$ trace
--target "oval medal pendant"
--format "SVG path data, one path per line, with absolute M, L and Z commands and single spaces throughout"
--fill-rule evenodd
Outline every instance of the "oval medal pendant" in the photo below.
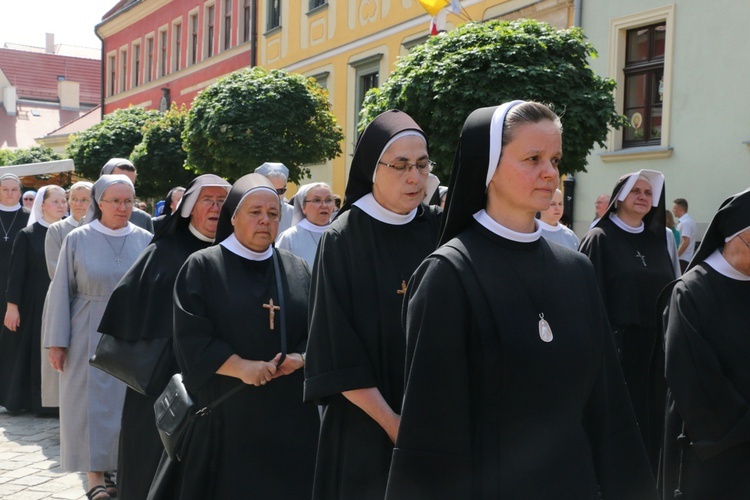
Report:
M 539 331 L 539 335 L 542 340 L 547 343 L 551 342 L 553 339 L 553 334 L 550 326 L 548 322 L 544 318 L 543 312 L 540 316 L 540 320 L 538 326 Z

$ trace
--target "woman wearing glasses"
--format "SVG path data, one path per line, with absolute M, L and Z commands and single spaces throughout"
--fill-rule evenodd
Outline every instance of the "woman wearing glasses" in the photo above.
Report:
M 151 239 L 152 235 L 129 222 L 135 195 L 132 182 L 125 175 L 104 175 L 92 186 L 93 216 L 89 223 L 72 231 L 63 242 L 55 274 L 50 287 L 45 320 L 44 346 L 49 349 L 49 362 L 54 369 L 60 372 L 60 424 L 61 466 L 64 471 L 88 471 L 89 490 L 87 496 L 93 500 L 110 498 L 105 487 L 104 472 L 116 470 L 120 420 L 126 385 L 103 372 L 88 365 L 100 337 L 97 329 L 113 289 Z
M 40 356 L 42 311 L 45 297 L 50 281 L 45 265 L 44 248 L 45 236 L 51 223 L 58 221 L 64 216 L 66 209 L 65 191 L 60 186 L 50 185 L 40 189 L 28 220 L 28 225 L 18 233 L 14 243 L 10 261 L 7 291 L 7 309 L 5 313 L 3 332 L 0 336 L 0 404 L 12 412 L 27 410 L 40 414 L 55 414 L 57 409 L 43 406 L 41 399 L 41 377 Z
M 324 405 L 318 451 L 313 499 L 363 498 L 383 498 L 395 439 L 398 431 L 404 380 L 405 341 L 400 319 L 402 302 L 407 281 L 422 259 L 436 247 L 440 209 L 422 204 L 427 177 L 432 168 L 425 134 L 410 116 L 393 109 L 376 117 L 363 131 L 355 151 L 342 209 L 329 229 L 322 236 L 312 275 L 310 311 L 310 333 L 305 371 L 305 400 Z
M 305 260 L 312 269 L 318 245 L 323 234 L 330 225 L 330 221 L 335 205 L 332 191 L 327 184 L 321 182 L 302 185 L 294 198 L 293 214 L 291 222 L 292 227 L 283 232 L 277 239 L 276 248 L 287 250 Z

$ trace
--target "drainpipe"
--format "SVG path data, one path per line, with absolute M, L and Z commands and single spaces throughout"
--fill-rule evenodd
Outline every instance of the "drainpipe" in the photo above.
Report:
M 258 0 L 252 0 L 252 19 L 251 26 L 252 24 L 251 43 L 250 66 L 254 68 L 257 64 L 258 28 L 258 12 L 257 14 L 258 6 Z
M 581 22 L 582 0 L 574 0 L 573 15 L 573 25 L 579 27 L 581 26 Z

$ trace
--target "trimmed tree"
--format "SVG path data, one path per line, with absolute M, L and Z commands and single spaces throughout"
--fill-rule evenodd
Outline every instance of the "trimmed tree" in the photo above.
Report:
M 187 164 L 203 173 L 214 173 L 232 180 L 250 172 L 266 161 L 283 162 L 290 170 L 289 180 L 296 183 L 310 172 L 303 165 L 321 163 L 340 154 L 343 134 L 331 110 L 327 91 L 319 86 L 313 79 L 279 70 L 268 71 L 257 66 L 230 74 L 204 90 L 196 97 L 189 112 L 185 131 L 183 136 L 185 148 L 188 152 Z
M 195 173 L 184 165 L 187 155 L 183 147 L 182 135 L 187 117 L 187 110 L 185 106 L 178 107 L 174 103 L 169 110 L 155 120 L 148 123 L 143 134 L 143 139 L 134 149 L 130 157 L 138 172 L 138 197 L 152 197 L 161 198 L 172 188 L 178 186 L 184 186 L 195 177 Z
M 6 165 L 16 165 L 36 163 L 50 161 L 60 160 L 64 158 L 50 148 L 45 146 L 37 145 L 27 149 L 12 150 L 8 156 Z
M 394 108 L 400 109 L 412 116 L 429 136 L 431 157 L 439 164 L 434 171 L 443 182 L 447 182 L 461 130 L 466 117 L 477 108 L 495 105 L 515 99 L 533 100 L 550 104 L 561 117 L 564 127 L 562 173 L 585 171 L 587 155 L 595 143 L 603 147 L 610 126 L 618 128 L 624 124 L 624 117 L 616 113 L 612 91 L 616 87 L 613 80 L 597 76 L 587 64 L 587 57 L 596 57 L 596 51 L 584 36 L 580 28 L 559 30 L 548 24 L 530 20 L 466 23 L 450 32 L 434 36 L 397 62 L 396 69 L 382 86 L 371 90 L 366 96 L 360 122 L 361 128 L 381 112 Z
M 69 158 L 73 159 L 77 173 L 83 178 L 98 179 L 102 167 L 109 159 L 117 157 L 129 158 L 135 146 L 143 140 L 144 127 L 151 121 L 159 120 L 160 112 L 153 110 L 147 110 L 131 106 L 125 109 L 119 109 L 105 116 L 101 122 L 74 136 L 66 150 Z

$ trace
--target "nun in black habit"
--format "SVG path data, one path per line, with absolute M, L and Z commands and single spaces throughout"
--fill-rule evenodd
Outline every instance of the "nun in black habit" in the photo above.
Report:
M 177 273 L 189 255 L 212 244 L 215 236 L 221 206 L 231 186 L 227 181 L 215 175 L 207 174 L 198 177 L 190 183 L 176 211 L 168 217 L 149 245 L 119 282 L 112 294 L 99 327 L 99 332 L 130 341 L 145 341 L 173 337 L 173 291 Z M 163 447 L 154 423 L 153 405 L 163 387 L 154 387 L 154 394 L 142 394 L 129 387 L 126 391 L 121 423 L 118 459 L 117 489 L 120 498 L 145 499 L 163 452 Z M 169 344 L 167 356 L 175 373 L 179 371 Z
M 544 240 L 534 215 L 548 206 L 559 183 L 558 164 L 562 156 L 561 123 L 546 105 L 517 101 L 474 111 L 465 122 L 451 177 L 439 248 L 420 265 L 410 281 L 404 319 L 407 338 L 407 380 L 401 422 L 388 483 L 386 499 L 495 499 L 499 498 L 642 499 L 658 498 L 617 359 L 591 264 L 582 254 Z M 560 299 L 558 290 L 565 290 L 565 300 Z
M 240 384 L 250 385 L 222 403 L 208 415 L 198 419 L 182 467 L 182 479 L 176 495 L 181 499 L 277 498 L 306 499 L 311 495 L 319 419 L 316 407 L 303 403 L 303 364 L 308 332 L 307 313 L 310 279 L 309 268 L 303 260 L 273 246 L 281 214 L 280 200 L 271 182 L 260 174 L 253 173 L 240 178 L 233 186 L 221 210 L 215 245 L 191 255 L 178 273 L 175 285 L 175 320 L 174 347 L 185 385 L 199 405 L 206 405 Z
M 657 335 L 657 299 L 661 290 L 676 277 L 676 271 L 668 251 L 668 237 L 672 237 L 666 230 L 664 176 L 658 171 L 643 170 L 623 176 L 617 183 L 605 214 L 583 238 L 579 250 L 588 256 L 594 266 L 625 379 L 653 472 L 656 477 L 663 429 L 666 387 L 663 375 L 664 362 L 661 336 Z
M 750 355 L 750 338 L 747 333 L 750 322 L 750 189 L 726 199 L 712 220 L 699 249 L 689 265 L 687 271 L 668 294 L 669 306 L 666 312 L 666 378 L 669 390 L 662 466 L 660 476 L 663 498 L 710 499 L 733 499 L 750 498 Z
M 346 499 L 383 499 L 403 396 L 405 337 L 399 319 L 407 281 L 418 264 L 436 247 L 440 209 L 423 204 L 425 185 L 432 164 L 429 160 L 426 136 L 410 116 L 398 110 L 390 110 L 376 117 L 362 133 L 355 151 L 342 209 L 331 226 L 322 236 L 314 264 L 310 308 L 310 335 L 305 373 L 305 400 L 324 405 L 316 468 L 313 498 L 323 500 Z

